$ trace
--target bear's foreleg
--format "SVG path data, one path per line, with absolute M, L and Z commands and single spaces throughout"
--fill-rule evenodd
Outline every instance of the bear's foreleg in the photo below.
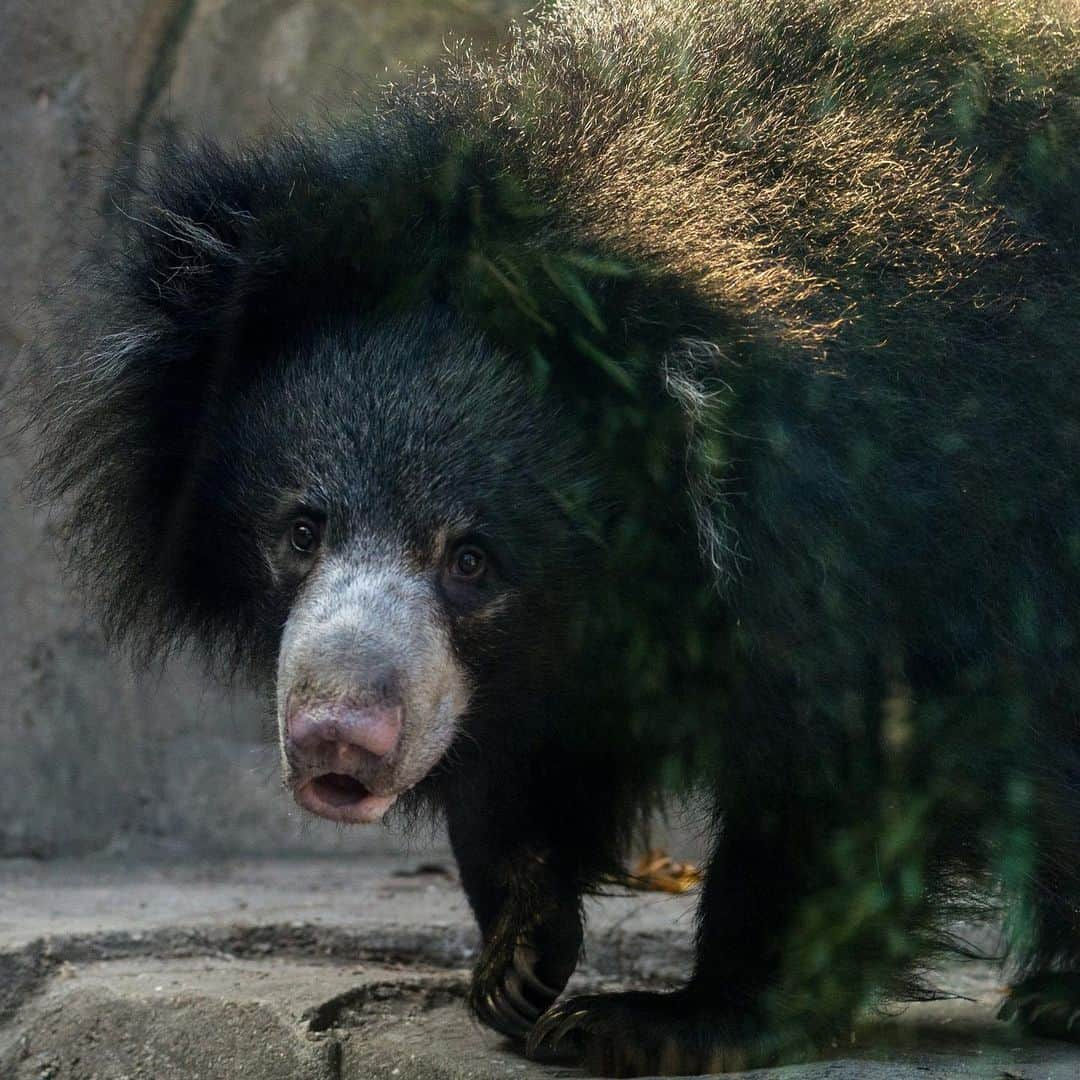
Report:
M 545 829 L 544 807 L 530 804 L 524 784 L 517 792 L 505 790 L 510 778 L 487 777 L 488 785 L 475 783 L 446 805 L 449 833 L 464 890 L 481 930 L 482 949 L 474 969 L 468 1004 L 482 1022 L 510 1038 L 522 1039 L 562 990 L 577 964 L 582 938 L 580 869 L 562 857 Z

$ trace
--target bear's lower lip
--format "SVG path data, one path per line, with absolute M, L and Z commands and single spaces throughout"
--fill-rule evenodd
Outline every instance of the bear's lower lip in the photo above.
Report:
M 396 799 L 397 795 L 382 796 L 373 794 L 364 784 L 349 775 L 340 773 L 326 773 L 308 780 L 295 789 L 294 798 L 302 808 L 330 820 L 343 823 L 371 823 L 379 821 Z

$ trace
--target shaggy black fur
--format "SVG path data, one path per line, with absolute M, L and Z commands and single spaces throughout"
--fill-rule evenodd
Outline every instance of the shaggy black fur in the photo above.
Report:
M 373 113 L 231 153 L 210 144 L 173 148 L 125 206 L 129 227 L 117 254 L 92 270 L 98 307 L 77 310 L 66 343 L 31 374 L 45 493 L 69 500 L 72 562 L 114 633 L 147 657 L 192 640 L 214 661 L 269 679 L 293 593 L 260 556 L 288 495 L 315 492 L 330 511 L 331 545 L 374 535 L 422 558 L 446 520 L 478 520 L 500 568 L 489 606 L 446 614 L 477 693 L 451 753 L 416 793 L 442 809 L 484 942 L 471 1000 L 481 1019 L 544 1054 L 560 1041 L 612 1075 L 736 1068 L 811 1053 L 881 992 L 926 993 L 918 976 L 949 939 L 947 921 L 996 889 L 1013 903 L 1014 956 L 1025 973 L 1010 1010 L 1042 1031 L 1080 1036 L 1080 375 L 1076 355 L 1080 119 L 1075 26 L 1052 15 L 1005 19 L 991 4 L 943 4 L 941 13 L 871 3 L 671 3 L 641 15 L 632 3 L 561 5 L 491 66 L 458 57 L 433 80 L 390 91 Z M 716 833 L 700 908 L 696 970 L 678 993 L 573 999 L 548 1010 L 578 960 L 581 895 L 617 869 L 634 821 L 672 783 L 697 784 L 715 797 Z

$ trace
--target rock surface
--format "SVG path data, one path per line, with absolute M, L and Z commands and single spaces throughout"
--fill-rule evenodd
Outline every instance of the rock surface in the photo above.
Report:
M 509 1045 L 471 1022 L 462 1005 L 477 936 L 448 860 L 439 854 L 418 858 L 327 859 L 126 864 L 117 859 L 0 863 L 0 1075 L 7 1080 L 236 1080 L 328 1080 L 582 1077 L 571 1066 L 528 1063 Z M 942 974 L 942 984 L 970 999 L 915 1006 L 862 1024 L 850 1045 L 830 1049 L 826 1060 L 749 1074 L 796 1080 L 916 1080 L 977 1077 L 998 1080 L 1071 1080 L 1080 1074 L 1080 1047 L 1021 1039 L 992 1017 L 1000 996 L 998 975 L 985 965 L 968 965 Z M 590 900 L 586 960 L 574 981 L 576 987 L 664 986 L 675 982 L 688 965 L 693 897 L 633 893 Z

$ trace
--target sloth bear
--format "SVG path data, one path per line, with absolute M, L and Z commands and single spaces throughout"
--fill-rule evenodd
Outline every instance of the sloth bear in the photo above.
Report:
M 284 781 L 302 807 L 338 822 L 376 822 L 393 804 L 442 812 L 483 942 L 469 1000 L 479 1018 L 539 1056 L 568 1051 L 607 1075 L 722 1071 L 813 1054 L 880 995 L 931 995 L 926 971 L 941 950 L 964 950 L 955 921 L 1008 903 L 1013 985 L 1002 1013 L 1041 1034 L 1080 1039 L 1080 140 L 1080 41 L 1074 13 L 1049 1 L 893 3 L 882 0 L 567 0 L 549 8 L 489 60 L 459 50 L 435 70 L 382 91 L 372 106 L 229 152 L 211 141 L 173 142 L 122 201 L 123 235 L 79 280 L 89 295 L 28 375 L 42 496 L 62 502 L 72 567 L 113 634 L 146 660 L 194 644 L 213 668 L 264 684 L 276 700 Z M 691 974 L 676 991 L 558 998 L 579 957 L 582 896 L 616 872 L 637 823 L 674 787 L 708 793 L 715 817 Z

